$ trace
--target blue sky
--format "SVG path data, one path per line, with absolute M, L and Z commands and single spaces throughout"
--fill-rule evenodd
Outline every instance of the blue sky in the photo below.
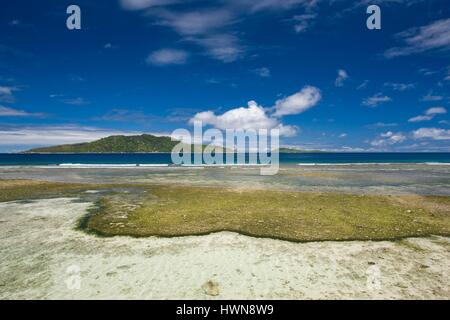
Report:
M 450 151 L 450 9 L 446 0 L 371 0 L 260 0 L 181 1 L 173 0 L 62 1 L 32 1 L 17 0 L 3 2 L 0 17 L 0 152 L 13 152 L 37 146 L 88 141 L 113 134 L 169 134 L 176 128 L 191 128 L 192 119 L 202 119 L 207 127 L 280 128 L 282 133 L 281 145 L 310 149 L 358 151 Z M 81 30 L 68 30 L 66 9 L 71 3 L 81 7 Z M 381 8 L 381 30 L 368 30 L 366 9 L 372 3 Z

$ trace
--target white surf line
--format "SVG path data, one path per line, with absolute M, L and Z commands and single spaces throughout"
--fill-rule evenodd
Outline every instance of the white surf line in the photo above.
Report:
M 382 162 L 374 162 L 370 163 L 299 163 L 296 165 L 301 166 L 353 166 L 374 165 L 379 165 L 383 166 L 392 165 L 423 165 L 438 166 L 443 165 L 441 166 L 446 166 L 450 165 L 450 163 L 441 162 L 393 162 L 395 163 L 389 162 L 384 163 Z
M 440 165 L 445 166 L 450 166 L 450 163 L 441 162 L 443 163 L 437 162 L 427 162 L 424 164 L 432 166 L 438 166 Z
M 170 165 L 168 164 L 138 164 L 139 167 L 167 167 Z
M 377 163 L 373 162 L 375 163 L 300 163 L 297 165 L 302 166 L 342 166 L 361 165 L 386 165 L 405 164 L 415 164 L 413 163 Z
M 269 166 L 269 164 L 200 164 L 181 164 L 182 167 L 201 167 L 199 168 L 208 167 L 250 167 L 254 167 Z
M 144 168 L 153 167 L 167 167 L 170 165 L 166 164 L 80 164 L 65 163 L 55 166 L 58 168 L 133 168 L 146 167 Z

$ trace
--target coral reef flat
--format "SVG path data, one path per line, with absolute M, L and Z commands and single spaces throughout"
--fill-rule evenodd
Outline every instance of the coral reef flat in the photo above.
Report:
M 0 167 L 0 299 L 228 299 L 448 299 L 450 295 L 450 237 L 448 166 L 375 168 L 358 166 L 353 168 L 312 168 L 283 167 L 279 175 L 274 177 L 262 177 L 255 175 L 251 168 L 175 169 L 171 168 L 103 169 L 79 169 L 32 167 Z

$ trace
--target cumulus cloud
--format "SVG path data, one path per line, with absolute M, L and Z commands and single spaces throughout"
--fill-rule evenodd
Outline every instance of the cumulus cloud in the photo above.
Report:
M 388 49 L 383 55 L 387 58 L 393 58 L 401 56 L 405 56 L 413 54 L 420 53 L 432 50 L 450 50 L 450 18 L 435 21 L 425 26 L 412 28 L 397 34 L 395 38 L 403 42 L 404 46 L 395 47 Z
M 370 144 L 374 147 L 383 147 L 392 145 L 403 142 L 406 140 L 406 136 L 401 133 L 402 132 L 394 133 L 392 131 L 388 131 L 379 135 L 376 139 L 370 142 Z
M 276 127 L 279 124 L 277 120 L 268 116 L 264 108 L 260 106 L 254 101 L 248 101 L 248 107 L 242 107 L 230 110 L 220 115 L 216 115 L 211 111 L 207 111 L 198 113 L 190 120 L 191 124 L 195 121 L 202 121 L 204 124 L 211 125 L 219 129 L 249 129 L 272 128 Z
M 420 128 L 420 129 L 413 131 L 413 138 L 416 139 L 423 139 L 442 140 L 450 140 L 450 130 L 448 130 L 437 128 Z
M 161 49 L 151 53 L 146 60 L 147 64 L 155 65 L 160 66 L 173 65 L 178 65 L 185 64 L 188 58 L 188 54 L 185 50 L 169 49 Z
M 342 69 L 338 70 L 338 75 L 335 81 L 335 86 L 338 87 L 342 87 L 344 84 L 345 80 L 347 80 L 349 76 L 348 75 L 346 71 Z
M 306 86 L 300 91 L 292 95 L 282 99 L 276 101 L 275 106 L 275 110 L 274 116 L 283 116 L 287 115 L 300 114 L 313 107 L 321 100 L 321 92 L 318 88 L 311 86 Z
M 224 130 L 229 129 L 272 129 L 276 128 L 280 130 L 280 135 L 285 136 L 293 136 L 297 134 L 299 129 L 295 126 L 287 125 L 283 124 L 278 118 L 283 115 L 299 114 L 314 106 L 320 99 L 320 90 L 314 87 L 308 86 L 295 94 L 280 100 L 276 101 L 275 105 L 272 109 L 267 109 L 253 101 L 249 101 L 247 107 L 241 107 L 229 110 L 222 114 L 217 115 L 212 111 L 199 112 L 188 121 L 192 124 L 197 121 L 201 121 L 203 125 L 210 125 L 218 129 Z M 274 110 L 274 113 L 270 114 L 270 110 Z
M 375 107 L 379 105 L 380 104 L 391 101 L 392 99 L 388 96 L 381 94 L 383 93 L 378 93 L 374 95 L 374 96 L 366 98 L 367 99 L 363 100 L 363 105 L 371 107 Z
M 207 111 L 198 113 L 188 122 L 193 123 L 197 121 L 201 121 L 203 125 L 210 125 L 218 129 L 224 130 L 229 129 L 242 129 L 247 130 L 251 129 L 255 130 L 262 129 L 272 129 L 276 128 L 280 130 L 280 135 L 285 136 L 294 136 L 299 130 L 294 126 L 287 126 L 282 124 L 275 118 L 269 116 L 263 107 L 258 105 L 255 101 L 248 101 L 248 107 L 241 107 L 230 110 L 220 115 L 216 115 L 213 111 Z

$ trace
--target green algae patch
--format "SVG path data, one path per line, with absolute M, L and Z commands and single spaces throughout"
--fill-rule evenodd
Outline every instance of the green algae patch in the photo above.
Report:
M 88 188 L 91 189 L 92 187 L 82 184 L 58 183 L 30 180 L 0 180 L 0 202 L 23 200 L 29 200 L 46 198 L 61 197 L 80 193 Z
M 140 195 L 139 200 L 128 201 L 123 198 L 102 198 L 101 205 L 85 224 L 85 230 L 103 235 L 123 235 L 139 237 L 156 236 L 169 237 L 207 234 L 222 231 L 232 231 L 251 236 L 273 238 L 294 241 L 354 240 L 388 240 L 419 236 L 439 235 L 450 236 L 450 204 L 449 197 L 440 197 L 353 195 L 354 194 L 295 192 L 260 190 L 237 190 L 213 188 L 189 187 L 147 186 L 144 193 Z
M 93 202 L 97 205 L 78 220 L 77 229 L 102 236 L 115 236 L 119 235 L 139 237 L 157 236 L 164 237 L 199 235 L 222 231 L 232 231 L 251 236 L 297 241 L 354 240 L 391 240 L 409 237 L 437 235 L 450 236 L 450 196 L 389 196 L 261 190 L 216 188 L 110 184 L 86 184 L 64 183 L 24 180 L 0 180 L 0 202 L 9 201 L 29 201 L 35 199 L 63 197 L 74 197 Z

